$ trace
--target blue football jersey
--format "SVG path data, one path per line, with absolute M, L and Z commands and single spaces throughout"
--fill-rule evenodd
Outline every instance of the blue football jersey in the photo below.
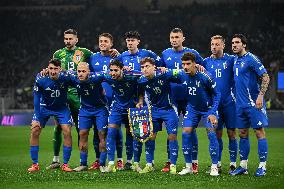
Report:
M 90 71 L 92 72 L 96 72 L 107 71 L 108 69 L 109 64 L 111 60 L 113 60 L 109 55 L 105 56 L 103 55 L 99 52 L 98 52 L 94 54 L 90 57 Z
M 127 66 L 131 67 L 134 71 L 135 70 L 141 71 L 140 64 L 141 59 L 147 57 L 153 58 L 155 61 L 156 66 L 158 67 L 162 66 L 161 58 L 153 52 L 150 50 L 142 49 L 138 49 L 138 51 L 134 54 L 132 54 L 128 51 L 123 52 L 121 55 L 116 58 L 117 59 L 122 62 L 123 62 L 124 65 Z
M 99 72 L 104 71 L 105 73 L 108 69 L 109 63 L 113 60 L 110 56 L 110 55 L 105 56 L 103 55 L 99 52 L 98 52 L 94 54 L 90 57 L 90 71 L 93 72 Z M 108 83 L 104 82 L 103 81 L 102 85 L 105 91 L 108 101 L 108 104 L 110 104 L 110 102 L 112 99 L 113 94 L 111 86 Z
M 108 83 L 112 88 L 114 96 L 113 99 L 111 106 L 113 109 L 113 107 L 121 109 L 126 109 L 134 106 L 134 99 L 137 98 L 138 90 L 138 85 L 137 81 L 139 77 L 140 77 L 142 73 L 138 71 L 132 70 L 134 71 L 125 71 L 123 74 L 123 78 L 120 80 L 116 80 L 112 79 L 110 75 L 105 73 L 101 74 L 104 77 L 104 81 Z
M 235 56 L 234 63 L 234 76 L 236 91 L 236 105 L 240 107 L 250 107 L 255 106 L 255 102 L 260 91 L 260 76 L 267 72 L 260 60 L 254 55 L 252 53 L 248 52 L 246 54 L 240 57 L 239 56 Z
M 37 75 L 36 80 L 34 86 L 33 95 L 34 93 L 34 101 L 35 121 L 38 117 L 40 112 L 40 107 L 43 106 L 47 109 L 50 110 L 58 110 L 65 109 L 67 106 L 67 93 L 68 87 L 70 84 L 70 80 L 69 76 L 65 73 L 61 72 L 57 80 L 53 80 L 48 76 L 42 76 L 39 74 Z
M 189 74 L 185 74 L 186 81 L 187 85 L 188 105 L 194 109 L 195 110 L 203 112 L 207 112 L 210 114 L 216 114 L 218 107 L 221 95 L 219 91 L 217 91 L 216 84 L 216 83 L 210 75 L 210 73 L 206 72 L 200 72 L 198 70 L 194 76 L 190 76 Z
M 186 52 L 190 52 L 196 55 L 196 63 L 204 66 L 203 59 L 197 51 L 193 49 L 191 49 L 187 47 L 183 47 L 183 50 L 179 51 L 175 51 L 173 48 L 169 48 L 165 50 L 162 52 L 162 56 L 161 58 L 163 66 L 164 66 L 170 69 L 182 69 L 182 63 L 181 59 L 182 55 Z M 186 92 L 186 88 L 185 85 L 173 83 L 171 84 L 172 88 L 172 94 L 173 98 L 179 100 L 183 100 L 185 97 Z
M 225 53 L 221 58 L 218 58 L 208 57 L 204 59 L 204 64 L 205 68 L 211 75 L 214 79 L 217 85 L 217 89 L 221 94 L 220 105 L 224 105 L 224 106 L 233 102 L 235 102 L 235 98 L 234 91 L 235 93 L 234 86 L 234 75 L 233 71 L 234 61 L 234 56 Z
M 104 78 L 98 74 L 98 75 L 91 73 L 86 81 L 80 81 L 75 74 L 70 75 L 72 84 L 74 88 L 76 88 L 80 98 L 81 107 L 90 110 L 104 106 L 106 106 L 106 100 L 103 89 L 101 84 Z
M 169 70 L 165 73 L 161 73 L 159 70 L 155 72 L 155 76 L 151 79 L 148 79 L 144 76 L 140 76 L 142 77 L 138 80 L 138 87 L 142 89 L 147 92 L 149 99 L 150 103 L 153 107 L 164 108 L 171 108 L 172 106 L 172 101 L 170 95 L 171 91 L 170 82 L 181 83 L 182 79 L 181 80 L 182 75 L 180 74 L 181 70 L 173 69 L 175 70 Z

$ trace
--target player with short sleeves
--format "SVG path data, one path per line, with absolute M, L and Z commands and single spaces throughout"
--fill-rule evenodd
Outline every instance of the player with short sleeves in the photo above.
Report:
M 235 170 L 229 173 L 232 175 L 248 174 L 248 170 L 247 166 L 249 151 L 250 153 L 249 132 L 249 127 L 253 128 L 258 142 L 258 153 L 260 162 L 255 174 L 257 176 L 264 176 L 266 173 L 266 163 L 268 150 L 268 146 L 264 128 L 268 127 L 268 120 L 266 112 L 264 97 L 265 93 L 267 90 L 269 82 L 269 77 L 266 70 L 260 60 L 253 54 L 247 51 L 247 38 L 242 34 L 235 34 L 232 39 L 232 50 L 236 55 L 234 61 L 234 77 L 236 92 L 236 110 L 237 114 L 236 125 L 239 130 L 240 142 L 239 140 L 240 162 L 240 166 Z
M 185 40 L 184 34 L 181 28 L 175 28 L 171 30 L 169 37 L 171 46 L 173 47 L 169 48 L 168 48 L 162 52 L 161 61 L 162 59 L 162 65 L 169 69 L 182 69 L 182 63 L 181 59 L 182 55 L 186 52 L 190 52 L 196 55 L 196 63 L 203 66 L 203 59 L 198 52 L 194 49 L 189 48 L 182 45 Z M 187 102 L 186 101 L 186 85 L 184 84 L 171 83 L 171 94 L 174 103 L 177 108 L 179 116 L 181 113 L 184 117 Z M 193 139 L 193 171 L 195 174 L 198 173 L 198 139 L 196 134 L 196 130 L 192 133 Z M 168 172 L 170 167 L 170 163 L 169 161 L 165 163 L 165 167 L 161 170 L 164 172 Z M 170 155 L 169 150 L 169 145 L 167 140 L 168 160 Z
M 210 174 L 212 176 L 217 176 L 219 175 L 217 167 L 218 159 L 218 143 L 216 133 L 216 128 L 218 123 L 217 116 L 218 118 L 217 111 L 221 95 L 216 88 L 216 82 L 212 78 L 209 73 L 205 72 L 199 72 L 196 67 L 195 58 L 195 54 L 188 52 L 181 57 L 182 61 L 182 65 L 184 70 L 186 74 L 185 80 L 187 84 L 188 104 L 187 103 L 186 113 L 184 117 L 183 129 L 182 138 L 182 148 L 185 159 L 186 165 L 184 169 L 178 175 L 192 174 L 192 138 L 191 134 L 193 129 L 197 127 L 200 120 L 202 120 L 206 128 L 209 141 L 209 153 L 211 157 L 212 162 Z
M 114 56 L 116 56 L 119 54 L 115 49 L 111 49 L 113 45 L 113 36 L 109 33 L 103 33 L 99 35 L 99 47 L 100 51 L 94 54 L 90 57 L 90 63 L 89 67 L 91 72 L 100 72 L 104 71 L 104 72 L 108 71 L 108 67 L 109 63 L 113 60 Z M 121 130 L 118 131 L 118 132 L 116 144 L 117 154 L 117 169 L 119 170 L 123 170 L 124 168 L 123 160 L 122 156 L 123 146 L 123 135 Z M 110 85 L 106 82 L 103 82 L 102 84 L 107 100 L 108 106 L 110 106 L 112 101 L 113 95 L 112 89 Z M 100 167 L 99 162 L 99 153 L 97 153 L 97 149 L 95 149 L 99 147 L 98 142 L 99 144 L 98 137 L 95 137 L 94 136 L 93 142 L 96 153 L 96 161 L 91 165 L 90 169 L 97 169 Z M 94 130 L 95 134 L 96 130 Z M 97 136 L 97 134 L 93 135 Z
M 222 133 L 223 135 L 223 127 L 227 127 L 227 133 L 229 140 L 229 144 L 230 166 L 229 168 L 231 172 L 236 169 L 236 165 L 237 153 L 238 146 L 236 136 L 236 126 L 235 122 L 236 118 L 235 91 L 234 77 L 233 70 L 234 60 L 234 56 L 224 53 L 225 44 L 225 40 L 221 35 L 216 35 L 211 37 L 211 49 L 212 55 L 204 59 L 204 65 L 206 69 L 211 75 L 214 79 L 217 85 L 217 89 L 221 92 L 221 97 L 218 109 L 218 126 L 216 130 L 217 137 L 219 146 L 219 153 L 218 166 L 219 174 L 221 171 L 221 161 L 223 146 Z

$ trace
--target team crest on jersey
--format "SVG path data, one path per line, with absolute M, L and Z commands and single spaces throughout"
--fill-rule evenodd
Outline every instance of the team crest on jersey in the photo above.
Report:
M 224 62 L 223 64 L 223 68 L 226 69 L 227 67 L 227 62 Z
M 63 89 L 64 89 L 64 83 L 60 83 L 60 88 Z
M 73 56 L 73 62 L 75 62 L 77 64 L 80 62 L 82 57 L 83 57 L 84 53 L 82 51 L 78 50 L 76 50 Z
M 142 108 L 129 108 L 128 111 L 128 116 L 129 120 L 130 130 L 132 134 L 135 139 L 141 142 L 145 142 L 150 139 L 153 135 L 153 127 L 151 111 L 151 107 L 148 107 L 146 106 Z

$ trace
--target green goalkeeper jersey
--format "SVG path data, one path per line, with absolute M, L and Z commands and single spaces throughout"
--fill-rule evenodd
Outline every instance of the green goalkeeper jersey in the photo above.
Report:
M 89 63 L 90 57 L 93 53 L 93 52 L 85 48 L 77 47 L 76 46 L 73 50 L 69 50 L 65 47 L 56 51 L 53 56 L 53 58 L 59 59 L 61 61 L 61 65 L 62 69 L 67 70 L 77 71 L 77 65 L 81 62 L 85 62 Z M 69 88 L 68 91 L 69 94 L 73 94 L 77 95 L 77 90 L 74 88 Z

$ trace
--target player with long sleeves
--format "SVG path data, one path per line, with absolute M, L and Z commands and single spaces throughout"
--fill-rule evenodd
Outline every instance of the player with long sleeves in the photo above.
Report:
M 89 130 L 94 126 L 98 132 L 99 140 L 100 162 L 99 160 L 100 167 L 100 171 L 104 173 L 104 168 L 105 166 L 107 153 L 106 152 L 106 140 L 105 142 L 107 128 L 108 112 L 107 107 L 107 103 L 102 86 L 103 78 L 98 76 L 95 74 L 90 74 L 89 66 L 88 63 L 80 62 L 77 68 L 77 74 L 70 74 L 70 78 L 71 86 L 77 89 L 80 99 L 81 105 L 79 111 L 79 122 L 78 122 L 80 138 L 79 146 L 80 152 L 80 166 L 74 169 L 74 171 L 83 171 L 88 169 L 87 165 L 88 153 L 88 140 Z
M 61 167 L 62 170 L 66 172 L 72 172 L 68 165 L 72 149 L 72 138 L 71 133 L 72 119 L 70 111 L 67 105 L 67 92 L 69 84 L 69 79 L 64 73 L 60 73 L 61 69 L 61 62 L 55 59 L 49 60 L 48 68 L 49 76 L 41 76 L 39 73 L 37 76 L 34 87 L 34 115 L 32 121 L 31 127 L 30 148 L 30 154 L 33 161 L 32 165 L 27 171 L 31 172 L 39 170 L 38 160 L 39 144 L 39 138 L 42 128 L 44 128 L 46 123 L 51 116 L 54 116 L 57 120 L 59 124 L 62 129 L 64 137 L 63 146 L 63 164 Z
M 247 166 L 249 151 L 250 153 L 249 132 L 249 128 L 253 127 L 258 143 L 258 153 L 260 162 L 255 174 L 257 176 L 264 176 L 266 173 L 266 163 L 268 150 L 268 146 L 264 128 L 268 127 L 268 117 L 267 119 L 264 96 L 269 84 L 269 77 L 266 70 L 260 60 L 253 54 L 247 51 L 247 38 L 241 34 L 235 34 L 232 39 L 232 49 L 236 56 L 234 60 L 234 77 L 236 92 L 236 110 L 237 114 L 236 119 L 236 125 L 239 130 L 240 141 L 239 142 L 240 166 L 235 170 L 229 173 L 232 175 L 248 174 L 248 170 Z
M 217 137 L 219 146 L 219 153 L 218 166 L 219 174 L 221 171 L 221 161 L 223 146 L 222 135 L 224 125 L 227 129 L 227 134 L 229 139 L 229 143 L 230 167 L 230 172 L 236 169 L 237 149 L 238 149 L 236 135 L 236 126 L 235 122 L 236 118 L 235 92 L 233 67 L 234 63 L 234 56 L 224 53 L 225 44 L 225 40 L 221 35 L 216 35 L 211 37 L 211 49 L 212 55 L 204 59 L 204 65 L 206 69 L 211 75 L 214 79 L 217 85 L 217 90 L 221 92 L 221 97 L 218 109 L 218 126 L 216 130 Z
M 184 34 L 181 28 L 175 28 L 171 30 L 170 35 L 170 42 L 172 47 L 167 49 L 162 52 L 161 61 L 162 61 L 162 65 L 169 69 L 182 69 L 182 63 L 181 59 L 182 55 L 186 52 L 190 52 L 194 54 L 196 57 L 196 63 L 203 66 L 203 59 L 197 51 L 193 49 L 186 47 L 183 46 L 183 43 L 185 40 Z M 177 108 L 179 116 L 181 113 L 184 116 L 186 108 L 186 86 L 183 84 L 172 83 L 171 86 L 171 93 L 173 100 L 174 103 Z M 198 173 L 198 140 L 197 135 L 195 129 L 192 134 L 193 138 L 193 171 L 194 173 Z M 161 170 L 164 172 L 168 172 L 170 167 L 170 163 L 169 161 L 165 163 L 165 167 Z M 170 155 L 169 150 L 169 145 L 167 140 L 168 160 Z
M 137 83 L 138 77 L 141 76 L 141 72 L 133 71 L 123 71 L 123 63 L 118 60 L 112 60 L 109 65 L 109 74 L 102 74 L 104 78 L 104 81 L 108 83 L 112 88 L 114 96 L 110 109 L 110 111 L 108 123 L 107 144 L 108 165 L 106 168 L 106 172 L 115 172 L 116 168 L 114 164 L 115 152 L 116 144 L 115 146 L 117 133 L 122 123 L 129 123 L 128 118 L 128 111 L 127 113 L 128 108 L 135 107 L 135 97 L 137 97 L 138 92 Z M 142 168 L 136 167 L 137 170 Z
M 89 62 L 89 59 L 93 52 L 85 48 L 78 47 L 75 45 L 79 42 L 77 31 L 73 29 L 69 29 L 64 32 L 64 39 L 65 47 L 56 51 L 53 55 L 53 58 L 57 59 L 61 61 L 61 66 L 63 70 L 68 70 L 77 71 L 77 65 L 81 62 Z M 78 136 L 78 146 L 79 144 L 79 135 L 78 122 L 78 118 L 80 103 L 79 97 L 77 92 L 75 88 L 69 87 L 67 96 L 67 100 L 76 129 Z M 53 144 L 54 152 L 54 156 L 52 162 L 46 169 L 54 169 L 60 167 L 59 159 L 59 155 L 62 138 L 61 132 L 62 133 L 60 125 L 55 121 L 57 126 L 55 127 L 54 132 Z M 99 151 L 96 152 L 99 153 Z
M 145 143 L 145 151 L 147 164 L 143 170 L 138 173 L 146 173 L 154 171 L 153 165 L 155 145 L 154 144 L 154 140 L 162 122 L 165 122 L 165 126 L 167 130 L 169 143 L 170 159 L 170 174 L 176 174 L 176 163 L 178 155 L 178 143 L 177 139 L 178 121 L 179 121 L 176 108 L 173 104 L 170 95 L 171 89 L 170 82 L 180 83 L 182 82 L 181 75 L 177 69 L 169 70 L 164 73 L 159 70 L 156 70 L 155 62 L 151 57 L 147 57 L 142 59 L 140 63 L 142 71 L 144 75 L 138 80 L 138 87 L 140 88 L 148 94 L 149 103 L 148 106 L 150 106 L 152 110 L 151 110 L 154 134 L 150 140 Z M 144 97 L 143 92 L 139 99 L 139 103 L 136 105 L 138 108 L 143 106 Z
M 195 58 L 195 54 L 188 52 L 181 57 L 182 61 L 182 65 L 185 72 L 185 80 L 187 84 L 187 88 L 188 102 L 184 119 L 183 129 L 182 136 L 182 148 L 186 164 L 185 168 L 178 175 L 192 174 L 192 135 L 193 129 L 197 127 L 201 119 L 202 119 L 207 130 L 207 134 L 209 141 L 209 151 L 211 158 L 212 162 L 210 176 L 219 176 L 217 165 L 218 161 L 218 143 L 216 135 L 216 128 L 218 123 L 217 118 L 217 111 L 221 95 L 216 88 L 216 83 L 207 72 L 199 72 L 196 67 Z

